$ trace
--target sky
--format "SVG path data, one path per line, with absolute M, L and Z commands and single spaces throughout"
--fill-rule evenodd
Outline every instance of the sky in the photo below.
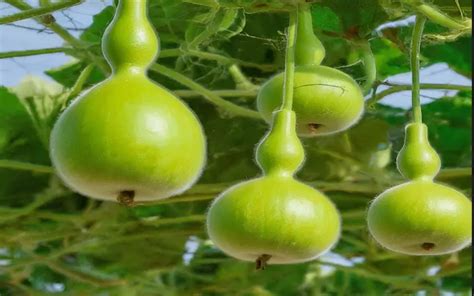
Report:
M 6 59 L 0 59 L 0 85 L 9 87 L 17 85 L 27 75 L 39 75 L 45 79 L 52 80 L 42 72 L 48 69 L 60 66 L 71 60 L 71 58 L 61 53 Z M 15 26 L 5 25 L 0 26 L 0 52 L 57 47 L 63 46 L 62 40 L 54 34 L 23 28 L 24 27 L 43 28 L 31 20 L 24 20 L 14 23 Z M 66 28 L 85 28 L 90 25 L 93 16 L 112 3 L 112 0 L 88 0 L 67 10 L 67 15 L 60 12 L 53 13 L 57 22 Z M 421 70 L 421 83 L 452 83 L 464 85 L 471 85 L 471 81 L 449 69 L 448 65 L 440 63 Z M 403 108 L 409 108 L 411 103 L 411 93 L 407 91 L 388 96 L 382 103 Z M 456 91 L 422 90 L 422 103 L 429 103 L 435 98 L 456 94 Z M 411 73 L 405 73 L 388 78 L 391 83 L 411 84 Z M 16 9 L 5 3 L 0 3 L 0 17 L 16 13 Z M 389 26 L 406 26 L 413 22 L 413 17 L 408 19 L 384 25 L 379 29 Z M 37 6 L 39 1 L 33 0 L 26 0 L 30 5 Z M 70 30 L 73 35 L 78 36 L 81 31 Z M 378 91 L 382 91 L 388 87 L 380 87 Z

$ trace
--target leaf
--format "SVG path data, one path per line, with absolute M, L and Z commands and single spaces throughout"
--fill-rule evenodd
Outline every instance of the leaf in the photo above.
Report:
M 220 32 L 227 31 L 234 23 L 238 17 L 239 11 L 235 9 L 220 9 L 214 13 L 207 15 L 210 17 L 204 22 L 206 23 L 199 26 L 195 25 L 189 27 L 186 33 L 186 40 L 190 48 L 197 48 L 208 43 L 208 39 L 212 38 L 216 34 Z M 228 35 L 232 37 L 232 34 Z
M 100 44 L 101 42 L 102 36 L 107 26 L 112 20 L 116 9 L 112 6 L 108 6 L 97 14 L 93 16 L 93 21 L 91 25 L 80 35 L 80 39 L 90 44 Z
M 436 45 L 429 45 L 425 47 L 422 52 L 423 56 L 429 59 L 430 63 L 434 63 L 441 62 L 448 63 L 454 70 L 463 75 L 467 77 L 471 77 L 472 73 L 472 39 L 465 37 L 453 42 Z
M 457 97 L 440 99 L 424 106 L 424 117 L 425 123 L 429 126 L 431 143 L 441 155 L 444 167 L 469 167 L 472 162 L 472 125 L 471 118 L 472 106 L 471 93 L 460 93 Z
M 339 17 L 342 26 L 342 30 L 345 34 L 347 38 L 352 39 L 363 38 L 369 35 L 376 28 L 388 20 L 388 16 L 382 7 L 376 1 L 370 0 L 341 0 L 337 1 L 327 0 L 323 0 L 320 5 L 328 7 Z
M 375 57 L 377 66 L 377 74 L 378 78 L 382 80 L 394 75 L 410 71 L 409 59 L 400 49 L 397 45 L 387 39 L 383 38 L 374 38 L 371 43 L 371 47 Z
M 28 117 L 28 115 L 22 104 L 19 102 L 18 98 L 5 87 L 0 87 L 0 92 L 1 104 L 2 108 L 0 108 L 0 151 L 5 151 L 8 145 L 14 141 L 14 140 L 23 129 L 31 127 L 31 122 Z
M 47 70 L 46 74 L 62 85 L 69 88 L 73 87 L 79 76 L 84 69 L 87 65 L 87 63 L 80 61 L 73 61 L 59 67 Z M 98 83 L 106 78 L 102 72 L 96 67 L 94 67 L 93 71 L 87 80 L 84 84 L 84 88 L 87 88 Z
M 0 159 L 6 159 L 29 162 L 40 164 L 48 164 L 48 154 L 41 143 L 33 126 L 31 118 L 18 98 L 5 87 L 0 87 L 0 98 L 1 103 L 0 114 Z M 23 205 L 31 201 L 31 195 L 46 185 L 47 180 L 47 176 L 41 175 L 36 175 L 29 172 L 11 170 L 0 168 L 0 204 L 14 206 Z
M 342 33 L 343 31 L 341 20 L 340 17 L 330 8 L 317 4 L 312 7 L 312 11 L 313 21 L 314 26 L 321 30 L 331 32 Z

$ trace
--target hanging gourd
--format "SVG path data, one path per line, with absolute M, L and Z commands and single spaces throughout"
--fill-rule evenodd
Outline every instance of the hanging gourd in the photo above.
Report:
M 311 12 L 311 6 L 307 4 L 299 5 L 298 38 L 296 48 L 296 68 L 294 86 L 294 108 L 297 118 L 297 131 L 300 136 L 311 137 L 331 134 L 345 130 L 354 125 L 362 117 L 364 110 L 364 96 L 358 84 L 348 75 L 336 69 L 320 65 L 325 56 L 325 49 L 314 33 Z M 284 74 L 280 73 L 272 78 L 262 86 L 257 98 L 257 108 L 267 122 L 271 122 L 273 112 L 278 109 L 282 102 Z
M 405 143 L 397 158 L 398 170 L 410 181 L 386 191 L 376 198 L 371 205 L 368 212 L 368 226 L 372 235 L 381 245 L 390 250 L 409 255 L 439 255 L 458 251 L 470 245 L 472 238 L 472 203 L 466 196 L 450 187 L 433 182 L 441 167 L 441 161 L 437 153 L 431 146 L 428 139 L 428 127 L 422 123 L 422 116 L 420 100 L 419 59 L 420 48 L 425 18 L 418 15 L 414 31 L 412 47 L 413 103 L 414 122 L 407 125 Z
M 257 269 L 263 269 L 266 264 L 288 264 L 309 261 L 321 255 L 335 245 L 340 235 L 341 225 L 339 213 L 333 203 L 322 193 L 294 179 L 294 174 L 301 166 L 304 160 L 304 150 L 296 132 L 296 115 L 292 110 L 296 28 L 297 10 L 291 13 L 288 40 L 284 99 L 280 110 L 275 111 L 271 130 L 257 147 L 256 159 L 263 172 L 262 177 L 238 184 L 225 191 L 213 202 L 208 212 L 207 227 L 209 236 L 216 246 L 229 255 L 238 259 L 257 263 Z
M 156 59 L 159 48 L 158 38 L 147 16 L 147 0 L 120 0 L 114 18 L 103 36 L 103 52 L 112 69 L 112 75 L 106 80 L 87 91 L 79 97 L 61 114 L 52 131 L 50 145 L 51 158 L 58 175 L 73 190 L 86 196 L 104 200 L 115 200 L 127 204 L 165 198 L 185 191 L 196 181 L 202 172 L 206 157 L 205 137 L 201 125 L 193 112 L 167 89 L 151 81 L 147 76 L 147 69 Z

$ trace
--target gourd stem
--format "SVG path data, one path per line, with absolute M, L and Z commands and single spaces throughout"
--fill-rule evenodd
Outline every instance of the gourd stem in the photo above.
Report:
M 429 20 L 435 23 L 452 30 L 468 30 L 472 27 L 472 23 L 468 20 L 463 22 L 460 22 L 452 18 L 430 5 L 423 3 L 419 5 L 414 5 L 413 8 L 417 13 L 422 15 L 425 17 L 429 18 Z
M 377 79 L 377 69 L 375 57 L 371 48 L 369 41 L 364 40 L 361 44 L 361 51 L 366 77 L 366 79 L 362 88 L 365 95 L 369 93 L 372 89 L 374 84 Z
M 0 18 L 0 24 L 5 24 L 15 22 L 29 18 L 45 16 L 45 15 L 50 14 L 59 10 L 67 9 L 68 8 L 80 4 L 84 0 L 67 0 L 58 3 L 50 4 L 46 6 L 27 10 Z
M 413 89 L 412 92 L 413 121 L 417 123 L 422 123 L 422 113 L 420 97 L 420 58 L 421 42 L 423 34 L 424 26 L 426 22 L 426 17 L 421 15 L 417 15 L 414 29 L 412 38 L 411 51 L 411 58 L 412 80 Z
M 285 67 L 284 90 L 284 94 L 282 106 L 281 110 L 287 110 L 291 111 L 293 106 L 294 88 L 295 62 L 295 49 L 297 34 L 296 28 L 297 28 L 298 15 L 298 11 L 299 10 L 295 9 L 290 12 L 290 22 L 288 28 L 287 39 L 286 58 Z

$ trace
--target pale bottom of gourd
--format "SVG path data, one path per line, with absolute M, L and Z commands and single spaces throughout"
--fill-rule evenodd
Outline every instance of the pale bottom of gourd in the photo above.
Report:
M 447 248 L 440 243 L 438 243 L 427 241 L 422 241 L 414 242 L 411 244 L 406 245 L 394 248 L 394 247 L 387 245 L 389 244 L 383 245 L 388 249 L 395 252 L 415 256 L 438 256 L 448 254 L 459 251 L 470 245 L 471 241 L 470 240 L 465 242 L 461 243 L 455 248 Z
M 199 175 L 192 180 L 185 183 L 180 186 L 176 185 L 172 187 L 170 186 L 161 186 L 155 182 L 154 184 L 141 184 L 138 182 L 124 182 L 121 180 L 107 180 L 107 181 L 99 179 L 92 180 L 92 178 L 84 180 L 77 178 L 65 178 L 59 170 L 58 173 L 65 185 L 73 191 L 87 197 L 105 201 L 114 201 L 125 206 L 133 206 L 152 202 L 168 198 L 169 197 L 181 194 L 187 190 L 192 186 Z
M 248 262 L 254 262 L 256 270 L 264 270 L 270 265 L 277 265 L 296 264 L 309 262 L 314 260 L 322 256 L 328 252 L 333 246 L 332 244 L 331 247 L 323 251 L 313 255 L 301 256 L 297 258 L 290 256 L 286 256 L 278 252 L 274 252 L 276 253 L 262 251 L 261 253 L 256 252 L 235 254 L 231 255 L 227 253 L 230 256 L 236 259 Z

